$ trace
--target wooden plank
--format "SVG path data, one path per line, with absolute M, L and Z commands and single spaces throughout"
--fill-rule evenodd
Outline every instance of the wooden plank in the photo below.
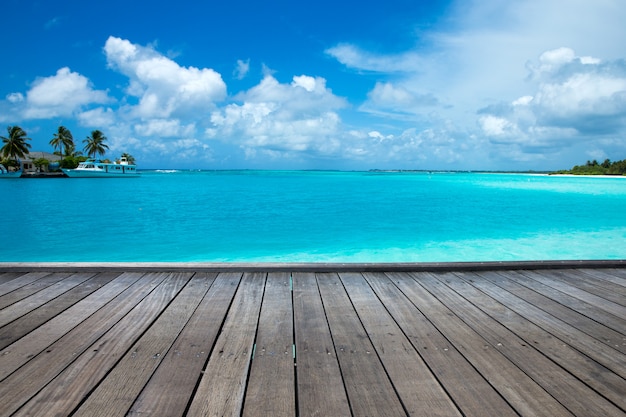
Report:
M 0 350 L 9 345 L 55 316 L 102 287 L 121 274 L 117 272 L 105 272 L 100 273 L 53 300 L 52 300 L 0 329 Z
M 336 274 L 325 273 L 316 275 L 326 314 L 349 400 L 353 416 L 402 416 L 407 414 L 384 369 L 361 323 L 339 278 Z
M 623 329 L 626 329 L 626 318 L 616 316 L 589 303 L 565 293 L 529 277 L 519 271 L 507 271 L 506 275 L 509 280 L 512 280 L 545 296 L 552 300 L 584 315 L 616 331 L 623 333 Z
M 0 285 L 6 283 L 24 275 L 24 273 L 22 272 L 3 272 L 1 273 L 0 274 Z M 1 291 L 0 294 L 2 294 Z
M 210 415 L 225 416 L 239 416 L 242 410 L 244 396 L 259 315 L 266 275 L 265 273 L 245 273 L 227 316 L 224 326 L 211 355 L 197 390 L 192 400 L 188 414 L 189 417 Z
M 537 320 L 543 320 L 539 311 L 540 310 L 544 311 L 558 320 L 550 320 L 560 326 L 559 321 L 563 322 L 571 326 L 593 338 L 624 354 L 626 353 L 626 335 L 610 328 L 578 312 L 571 309 L 508 278 L 506 272 L 485 271 L 480 274 L 480 279 L 476 281 L 480 288 L 494 284 L 514 295 L 520 299 L 534 307 L 533 311 L 539 316 Z M 475 274 L 461 272 L 456 275 L 471 281 Z M 527 318 L 531 321 L 538 325 L 537 321 L 528 316 Z M 520 308 L 524 311 L 528 311 L 522 303 Z M 575 339 L 577 335 L 572 335 Z
M 561 280 L 555 278 L 551 271 L 546 270 L 544 271 L 521 271 L 524 275 L 537 281 L 552 287 L 560 291 L 570 295 L 604 310 L 618 317 L 626 317 L 626 307 L 618 304 L 579 288 Z
M 360 273 L 340 273 L 340 277 L 354 307 L 384 367 L 408 414 L 412 416 L 461 416 L 460 412 L 397 324 L 393 319 Z
M 583 268 L 579 270 L 584 273 L 592 276 L 596 279 L 605 281 L 621 287 L 620 293 L 626 289 L 626 274 L 621 275 L 619 270 L 613 269 L 599 269 Z
M 288 417 L 296 415 L 294 355 L 293 324 L 293 315 L 290 273 L 270 273 L 267 278 L 260 315 L 255 346 L 251 366 L 249 380 L 244 402 L 243 417 L 249 417 L 261 416 Z
M 577 288 L 620 305 L 624 307 L 626 303 L 626 289 L 620 286 L 616 286 L 616 288 L 607 288 L 612 286 L 608 283 L 594 279 L 592 275 L 585 274 L 576 270 L 565 269 L 567 270 L 549 271 L 549 276 L 567 285 L 573 286 Z
M 95 273 L 77 273 L 71 275 L 64 279 L 30 296 L 12 304 L 2 309 L 2 314 L 0 317 L 0 327 L 7 325 L 9 323 L 38 308 L 44 304 L 54 299 L 86 281 L 95 275 Z
M 496 390 L 461 354 L 399 289 L 384 273 L 364 273 L 365 277 L 372 288 L 403 331 L 462 412 L 464 416 L 471 417 L 497 416 L 512 417 L 518 415 Z M 390 276 L 397 277 L 406 273 L 397 273 Z
M 17 290 L 18 289 L 28 285 L 37 280 L 50 274 L 47 272 L 28 272 L 30 273 L 20 274 L 19 279 L 14 279 L 0 284 L 0 296 L 3 296 Z
M 202 370 L 206 363 L 225 318 L 233 297 L 241 279 L 242 273 L 220 273 L 204 298 L 172 347 L 165 356 L 162 362 L 128 413 L 129 416 L 149 415 L 153 417 L 168 417 L 183 416 L 189 401 L 202 374 Z M 206 285 L 210 285 L 212 274 L 208 272 L 205 279 Z
M 616 282 L 621 284 L 622 285 L 626 286 L 626 265 L 625 267 L 619 268 L 603 269 L 604 272 L 613 276 L 612 282 Z M 621 282 L 618 280 L 622 280 Z
M 344 387 L 337 358 L 314 273 L 293 273 L 293 295 L 297 374 L 298 410 L 300 416 L 313 416 L 317 417 L 334 416 L 351 416 L 347 394 Z
M 520 415 L 545 416 L 572 416 L 570 412 L 518 367 L 514 364 L 499 350 L 499 346 L 494 346 L 468 325 L 459 316 L 463 311 L 456 312 L 452 310 L 418 283 L 425 277 L 426 273 L 414 274 L 415 279 L 411 279 L 406 276 L 393 274 L 395 283 L 420 310 L 437 328 L 465 357 L 487 379 L 513 407 Z
M 87 353 L 97 357 L 99 348 L 89 348 L 103 336 L 136 306 L 164 280 L 167 274 L 158 273 L 144 275 L 141 280 L 113 300 L 108 300 L 106 307 L 93 314 L 79 325 L 75 327 L 39 354 L 33 357 L 23 366 L 3 380 L 0 386 L 0 396 L 4 401 L 3 407 L 0 411 L 0 416 L 10 415 L 45 386 L 77 358 L 89 349 Z M 0 365 L 0 370 L 5 371 L 5 367 Z M 34 355 L 28 354 L 29 358 Z
M 32 415 L 109 416 L 124 416 L 186 323 L 204 295 L 206 288 L 201 280 L 189 282 L 192 272 L 180 272 L 169 275 L 162 283 L 56 378 L 19 411 Z M 80 404 L 80 408 L 72 412 Z
M 137 273 L 122 274 L 115 280 L 38 328 L 7 347 L 0 352 L 0 380 L 4 379 L 11 373 L 45 350 L 63 337 L 72 338 L 73 330 L 89 317 L 86 326 L 96 326 L 98 317 L 105 316 L 106 310 L 102 310 L 99 316 L 91 316 L 134 283 L 136 284 L 130 291 L 143 290 L 152 282 L 149 278 L 138 284 L 136 283 L 143 274 Z M 116 306 L 120 303 L 114 302 L 111 306 Z M 79 341 L 81 336 L 73 340 Z
M 70 276 L 70 273 L 55 273 L 51 274 L 47 274 L 42 277 L 16 289 L 15 290 L 0 297 L 0 309 L 4 309 L 8 306 L 26 298 Z
M 140 300 L 132 309 L 91 344 L 85 347 L 80 354 L 75 354 L 72 361 L 58 368 L 59 373 L 49 380 L 39 377 L 39 382 L 46 381 L 45 387 L 41 387 L 31 399 L 20 408 L 20 413 L 24 415 L 50 416 L 67 415 L 76 415 L 71 412 L 113 367 L 133 343 L 154 320 L 161 312 L 189 278 L 188 274 L 182 273 L 186 276 L 175 275 L 172 279 L 166 279 L 145 297 Z M 103 411 L 107 413 L 112 410 L 107 403 Z M 15 375 L 22 375 L 19 371 Z M 111 401 L 116 400 L 112 396 Z
M 593 283 L 609 291 L 626 296 L 626 279 L 607 273 L 607 271 L 588 269 L 579 269 L 575 271 L 583 279 Z M 623 301 L 618 303 L 623 305 Z
M 468 273 L 438 274 L 434 276 L 480 309 L 482 313 L 473 308 L 466 310 L 463 316 L 467 321 L 472 320 L 474 328 L 480 328 L 485 337 L 491 333 L 491 343 L 501 343 L 500 350 L 536 381 L 546 388 L 552 395 L 577 415 L 589 413 L 596 415 L 620 415 L 626 408 L 626 397 L 624 397 L 624 380 L 610 370 L 604 367 L 577 350 L 562 342 L 559 334 L 552 334 L 524 318 L 523 302 L 520 308 L 510 307 L 516 301 L 511 301 L 513 296 L 492 282 L 483 278 L 490 272 L 481 272 L 480 274 Z M 488 320 L 485 314 L 497 321 L 501 325 L 496 325 Z M 436 283 L 441 292 L 448 292 Z M 556 367 L 548 359 L 556 363 L 561 367 Z M 485 332 L 484 328 L 489 328 L 489 333 Z M 598 393 L 604 397 L 599 398 Z M 614 404 L 622 409 L 617 409 Z

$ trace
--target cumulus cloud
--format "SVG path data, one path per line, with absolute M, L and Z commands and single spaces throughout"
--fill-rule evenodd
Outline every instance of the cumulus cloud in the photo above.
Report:
M 110 108 L 105 109 L 101 107 L 89 110 L 79 113 L 77 116 L 79 122 L 82 126 L 102 129 L 103 128 L 113 126 L 116 122 L 116 115 L 114 111 Z
M 182 125 L 179 119 L 152 119 L 146 122 L 137 124 L 134 125 L 134 130 L 137 135 L 144 137 L 188 137 L 193 135 L 195 131 L 195 125 L 191 123 L 187 125 Z
M 626 9 L 619 0 L 595 2 L 556 0 L 526 0 L 518 3 L 501 0 L 459 0 L 451 3 L 448 16 L 429 30 L 419 31 L 413 48 L 399 53 L 387 54 L 365 50 L 355 43 L 343 42 L 325 51 L 340 63 L 359 72 L 374 72 L 378 79 L 358 109 L 382 120 L 394 120 L 396 125 L 387 124 L 387 130 L 399 138 L 398 128 L 416 129 L 416 137 L 428 136 L 425 132 L 438 132 L 438 137 L 455 137 L 450 146 L 458 147 L 468 144 L 485 147 L 481 152 L 503 166 L 510 160 L 539 161 L 539 151 L 545 155 L 562 153 L 564 148 L 586 144 L 587 153 L 613 146 L 626 134 L 625 69 L 623 50 L 618 40 L 626 37 Z M 450 124 L 463 127 L 452 131 L 447 129 Z M 432 153 L 434 159 L 445 153 Z
M 340 119 L 336 111 L 346 105 L 345 100 L 336 96 L 326 86 L 326 82 L 323 78 L 304 75 L 294 76 L 290 84 L 281 84 L 272 75 L 266 75 L 258 85 L 237 96 L 242 104 L 230 104 L 224 108 L 213 112 L 211 119 L 213 126 L 206 131 L 208 136 L 237 143 L 247 149 L 248 155 L 254 155 L 259 151 L 282 154 L 309 151 L 313 153 L 329 154 L 335 151 L 339 145 L 337 139 L 340 127 Z
M 133 110 L 137 116 L 145 118 L 164 118 L 183 114 L 194 111 L 209 111 L 215 108 L 215 102 L 223 100 L 226 96 L 226 86 L 220 74 L 209 68 L 182 67 L 172 60 L 159 53 L 152 48 L 133 44 L 129 41 L 115 37 L 108 37 L 104 49 L 109 66 L 129 77 L 130 82 L 126 93 L 139 99 L 139 103 Z
M 95 90 L 88 78 L 65 67 L 58 70 L 56 74 L 52 76 L 40 78 L 34 81 L 25 98 L 21 93 L 8 94 L 7 99 L 11 104 L 21 104 L 21 116 L 26 119 L 40 119 L 70 116 L 81 109 L 88 105 L 102 103 L 106 103 L 110 101 L 106 91 Z
M 623 135 L 626 130 L 626 62 L 621 60 L 613 61 L 604 61 L 591 57 L 580 57 L 570 48 L 559 48 L 542 53 L 537 62 L 528 64 L 535 87 L 534 96 L 523 96 L 514 100 L 509 104 L 492 105 L 480 111 L 480 123 L 483 133 L 497 143 L 510 142 L 529 149 L 540 147 L 554 147 L 567 146 L 571 141 L 592 140 Z

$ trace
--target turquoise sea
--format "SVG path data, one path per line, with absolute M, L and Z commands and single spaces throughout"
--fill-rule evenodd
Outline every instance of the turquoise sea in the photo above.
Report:
M 264 171 L 144 171 L 139 178 L 101 179 L 24 179 L 0 181 L 0 231 L 2 238 L 0 261 L 9 262 L 41 261 L 242 262 L 425 262 L 590 259 L 626 259 L 626 179 L 508 174 L 396 172 Z

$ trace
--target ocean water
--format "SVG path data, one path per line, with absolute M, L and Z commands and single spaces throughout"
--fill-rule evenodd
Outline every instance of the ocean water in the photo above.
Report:
M 290 171 L 144 171 L 139 178 L 89 179 L 34 179 L 0 180 L 0 262 L 52 261 L 223 262 L 426 262 L 595 259 L 626 259 L 626 179 L 573 177 L 515 174 Z

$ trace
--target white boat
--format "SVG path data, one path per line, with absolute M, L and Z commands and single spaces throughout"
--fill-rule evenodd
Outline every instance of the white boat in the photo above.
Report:
M 139 175 L 136 168 L 136 165 L 129 163 L 126 158 L 122 157 L 119 162 L 107 163 L 96 160 L 89 159 L 80 163 L 76 169 L 61 169 L 68 176 L 72 178 L 114 177 L 134 177 Z
M 0 179 L 5 178 L 7 179 L 12 178 L 20 178 L 22 174 L 22 170 L 21 169 L 17 171 L 8 171 L 1 163 L 0 165 Z

